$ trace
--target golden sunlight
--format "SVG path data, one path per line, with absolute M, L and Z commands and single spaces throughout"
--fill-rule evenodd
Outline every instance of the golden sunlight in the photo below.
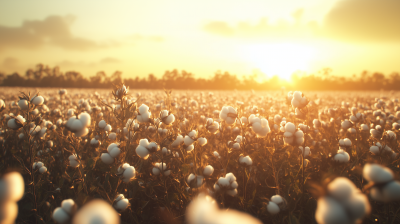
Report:
M 283 79 L 289 80 L 292 74 L 299 71 L 310 71 L 310 65 L 315 58 L 315 49 L 309 46 L 292 43 L 275 43 L 273 44 L 255 44 L 243 46 L 240 52 L 243 58 L 252 69 L 256 69 L 268 76 L 272 76 L 277 75 Z

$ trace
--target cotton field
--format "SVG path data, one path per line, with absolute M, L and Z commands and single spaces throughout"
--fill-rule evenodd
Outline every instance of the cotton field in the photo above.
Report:
M 120 83 L 112 89 L 36 89 L 4 88 L 0 89 L 0 171 L 0 223 L 54 223 L 65 224 L 166 223 L 170 224 L 297 223 L 345 224 L 358 223 L 399 223 L 400 189 L 399 173 L 400 105 L 398 92 L 365 92 L 237 91 L 185 91 L 165 90 L 153 91 L 132 89 Z

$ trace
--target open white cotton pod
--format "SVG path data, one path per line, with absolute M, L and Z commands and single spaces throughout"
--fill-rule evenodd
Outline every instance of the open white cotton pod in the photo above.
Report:
M 120 218 L 118 214 L 112 206 L 108 203 L 103 200 L 99 199 L 94 199 L 88 203 L 83 206 L 75 215 L 72 220 L 72 224 L 119 224 L 120 222 Z

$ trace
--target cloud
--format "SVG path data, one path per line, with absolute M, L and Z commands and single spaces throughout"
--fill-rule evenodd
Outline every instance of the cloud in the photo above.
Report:
M 301 22 L 303 13 L 303 9 L 299 9 L 292 13 L 292 15 L 294 22 L 290 22 L 285 20 L 280 20 L 273 24 L 270 23 L 267 17 L 262 18 L 255 24 L 250 23 L 246 21 L 241 21 L 234 25 L 231 25 L 226 22 L 222 21 L 212 21 L 208 23 L 203 26 L 203 30 L 209 33 L 217 35 L 229 37 L 252 38 L 263 38 L 261 39 L 270 38 L 283 38 L 304 37 L 308 35 L 312 32 L 312 26 L 308 24 L 302 24 Z
M 365 42 L 369 43 L 374 42 L 400 42 L 400 0 L 342 0 L 332 7 L 324 17 L 321 25 L 315 21 L 304 22 L 303 17 L 304 9 L 299 9 L 292 13 L 294 22 L 290 22 L 285 20 L 280 20 L 275 24 L 271 24 L 266 17 L 259 20 L 256 24 L 252 24 L 246 21 L 243 21 L 233 25 L 223 21 L 211 21 L 203 26 L 203 30 L 212 34 L 228 37 L 270 39 L 272 38 L 276 39 L 314 37 L 319 38 L 330 39 L 353 43 Z
M 19 27 L 8 27 L 0 25 L 0 50 L 7 48 L 13 48 L 36 49 L 48 44 L 60 47 L 69 50 L 82 50 L 80 51 L 106 47 L 106 45 L 97 43 L 91 40 L 74 36 L 70 30 L 70 26 L 75 18 L 71 16 L 62 17 L 60 16 L 50 16 L 42 20 L 27 20 Z
M 322 28 L 320 31 L 322 35 L 332 38 L 347 41 L 370 41 L 374 42 L 381 41 L 400 42 L 400 0 L 344 0 L 337 3 L 327 14 L 324 19 Z
M 76 61 L 64 60 L 55 64 L 58 66 L 63 67 L 73 68 L 78 67 L 94 67 L 103 64 L 111 64 L 123 62 L 120 59 L 112 57 L 106 57 L 98 61 L 87 62 L 83 61 Z

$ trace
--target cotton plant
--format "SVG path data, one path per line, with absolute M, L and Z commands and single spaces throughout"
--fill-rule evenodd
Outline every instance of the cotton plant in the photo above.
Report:
M 159 117 L 161 121 L 162 122 L 167 125 L 168 125 L 172 124 L 175 120 L 175 118 L 174 114 L 171 113 L 167 110 L 162 110 Z
M 160 149 L 159 145 L 155 142 L 150 142 L 146 139 L 141 139 L 139 142 L 139 144 L 136 149 L 136 152 L 139 157 L 146 160 L 149 156 L 150 153 L 153 153 L 160 150 Z
M 107 148 L 107 153 L 102 153 L 100 158 L 104 163 L 109 165 L 113 163 L 115 158 L 118 157 L 121 152 L 120 148 L 118 143 L 111 143 Z
M 189 186 L 189 187 L 193 188 L 197 188 L 201 187 L 204 183 L 204 177 L 201 175 L 197 175 L 192 173 L 187 177 L 186 181 Z
M 382 166 L 378 164 L 371 164 L 369 163 L 364 166 L 363 171 L 363 177 L 369 182 L 368 186 L 370 190 L 370 195 L 372 199 L 377 201 L 386 202 L 396 201 L 400 200 L 400 181 L 394 180 L 394 174 L 392 170 L 386 167 Z
M 252 158 L 251 160 L 250 156 L 246 155 L 248 156 L 242 156 L 244 155 L 240 156 L 238 161 L 240 165 L 245 166 L 243 167 L 248 167 L 252 165 L 253 163 Z
M 301 154 L 302 153 L 304 157 L 308 157 L 312 154 L 311 153 L 310 147 L 306 146 L 307 147 L 299 146 L 299 150 Z
M 66 199 L 62 201 L 61 206 L 62 207 L 58 207 L 53 211 L 52 216 L 53 220 L 60 224 L 62 224 L 69 223 L 71 219 L 76 212 L 77 210 L 77 206 L 73 199 Z
M 374 155 L 378 155 L 382 153 L 388 152 L 389 153 L 394 153 L 392 149 L 389 146 L 385 145 L 381 146 L 383 145 L 379 142 L 376 142 L 375 144 L 370 147 L 369 151 Z
M 228 141 L 228 145 L 234 150 L 240 150 L 241 148 L 241 146 L 243 139 L 244 138 L 240 135 L 238 135 L 234 141 Z
M 337 162 L 340 163 L 346 163 L 350 161 L 350 157 L 349 153 L 348 153 L 344 150 L 343 149 L 339 149 L 335 155 L 334 155 L 332 159 Z
M 180 145 L 184 142 L 184 137 L 182 135 L 178 135 L 175 140 L 171 143 L 171 147 L 174 148 L 178 147 Z
M 339 139 L 339 147 L 345 149 L 349 149 L 352 145 L 352 143 L 350 139 L 348 138 L 344 138 L 346 139 Z
M 226 177 L 220 177 L 214 185 L 214 189 L 216 192 L 220 192 L 225 193 L 231 196 L 236 196 L 237 194 L 238 183 L 236 182 L 236 178 L 233 173 L 229 173 L 224 176 Z
M 315 214 L 315 218 L 318 223 L 323 224 L 352 223 L 360 223 L 364 217 L 370 213 L 371 209 L 367 196 L 362 193 L 350 180 L 344 177 L 336 178 L 326 186 L 325 194 L 317 200 L 317 208 Z
M 13 130 L 17 130 L 24 126 L 24 125 L 26 121 L 27 120 L 20 115 L 19 115 L 15 117 L 14 116 L 10 116 L 10 118 L 7 122 L 7 126 Z
M 307 98 L 305 97 L 303 93 L 299 91 L 294 91 L 296 92 L 289 92 L 287 98 L 290 102 L 293 108 L 296 108 L 301 109 L 307 106 L 308 102 Z
M 382 137 L 383 131 L 382 126 L 380 125 L 376 125 L 375 128 L 371 128 L 370 130 L 370 134 L 372 138 L 380 139 Z

